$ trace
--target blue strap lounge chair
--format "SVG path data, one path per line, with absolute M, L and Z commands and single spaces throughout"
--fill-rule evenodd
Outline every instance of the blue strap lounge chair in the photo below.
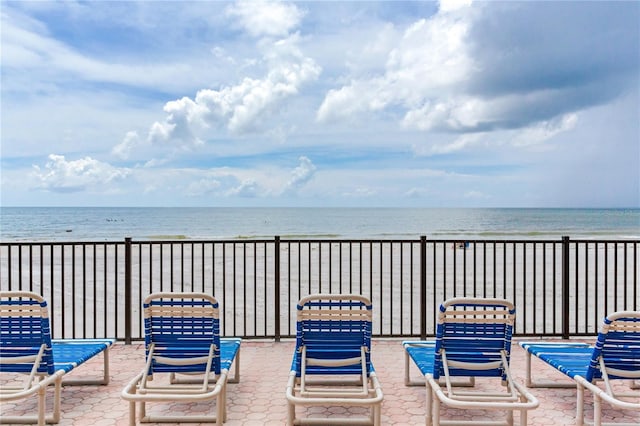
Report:
M 366 424 L 379 425 L 381 404 L 383 399 L 383 394 L 371 360 L 371 340 L 372 306 L 368 298 L 358 295 L 317 294 L 302 298 L 297 305 L 297 321 L 296 344 L 286 392 L 288 404 L 288 425 L 309 424 Z M 298 406 L 345 406 L 369 408 L 369 416 L 334 418 L 296 418 L 296 408 Z
M 417 383 L 410 379 L 410 359 L 416 365 L 425 379 L 426 388 L 426 425 L 473 423 L 441 419 L 440 404 L 457 409 L 472 409 L 506 411 L 506 419 L 502 420 L 476 422 L 483 424 L 513 424 L 513 411 L 520 410 L 520 425 L 527 424 L 527 411 L 535 408 L 539 405 L 538 400 L 521 385 L 513 380 L 509 366 L 512 332 L 515 319 L 515 309 L 512 303 L 506 300 L 481 298 L 456 298 L 445 301 L 439 308 L 435 341 L 403 341 L 405 352 L 405 384 L 410 385 Z M 480 389 L 467 389 L 476 384 L 476 378 L 498 378 L 505 387 L 505 391 L 488 392 Z M 470 381 L 457 382 L 452 379 L 457 377 L 471 378 Z
M 4 384 L 0 387 L 0 405 L 5 402 L 18 401 L 37 395 L 38 401 L 38 413 L 33 416 L 20 416 L 0 415 L 0 423 L 9 423 L 32 424 L 59 423 L 61 415 L 61 385 L 109 384 L 109 349 L 115 340 L 110 339 L 51 339 L 49 315 L 47 303 L 40 295 L 29 292 L 19 292 L 1 291 L 0 296 L 0 372 L 7 375 L 27 375 L 22 385 Z M 67 373 L 102 352 L 104 361 L 103 374 L 100 378 L 93 377 L 74 379 L 63 378 Z M 50 384 L 54 384 L 54 398 L 53 411 L 50 415 L 46 415 L 46 391 Z
M 602 425 L 602 400 L 617 409 L 637 411 L 640 417 L 640 393 L 615 393 L 612 384 L 612 380 L 627 380 L 632 388 L 637 388 L 636 381 L 640 379 L 640 311 L 623 311 L 611 314 L 605 318 L 594 346 L 576 342 L 519 342 L 527 353 L 527 387 L 568 387 L 564 382 L 536 381 L 532 380 L 531 359 L 532 355 L 538 358 L 573 380 L 569 387 L 576 386 L 577 392 L 576 415 L 576 423 L 582 426 L 585 422 L 585 412 L 584 393 L 585 389 L 593 394 L 593 424 Z M 602 386 L 597 385 L 601 382 Z
M 226 386 L 229 381 L 239 381 L 239 365 L 241 338 L 220 338 L 219 304 L 213 296 L 197 293 L 155 293 L 147 297 L 144 302 L 145 346 L 146 363 L 142 372 L 132 379 L 122 392 L 122 397 L 129 402 L 129 425 L 136 425 L 136 403 L 140 404 L 141 422 L 211 422 L 220 425 L 226 420 Z M 208 416 L 155 416 L 147 415 L 146 402 L 195 402 L 216 400 L 216 413 Z M 229 371 L 235 362 L 235 375 L 233 380 L 229 380 Z M 165 381 L 155 378 L 163 374 Z

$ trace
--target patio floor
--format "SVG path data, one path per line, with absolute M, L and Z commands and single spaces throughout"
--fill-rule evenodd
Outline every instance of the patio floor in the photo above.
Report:
M 286 420 L 286 403 L 285 392 L 294 342 L 252 341 L 244 340 L 241 350 L 241 383 L 228 385 L 228 413 L 227 426 L 272 425 L 284 425 Z M 128 405 L 120 396 L 123 387 L 143 367 L 144 349 L 142 344 L 125 345 L 118 343 L 112 348 L 110 357 L 111 381 L 108 386 L 73 386 L 64 388 L 62 395 L 62 418 L 59 425 L 96 425 L 128 425 Z M 382 425 L 415 425 L 424 424 L 425 406 L 425 390 L 424 386 L 408 387 L 404 385 L 404 356 L 400 340 L 390 339 L 374 339 L 372 358 L 385 395 L 382 410 Z M 539 408 L 529 412 L 529 425 L 575 425 L 575 388 L 546 389 L 536 388 L 531 391 L 540 401 Z M 200 413 L 209 407 L 205 404 L 177 404 L 149 405 L 158 414 L 174 413 L 179 410 L 189 413 Z M 640 413 L 615 410 L 604 404 L 605 421 L 622 422 L 640 424 Z M 525 353 L 514 340 L 512 355 L 512 367 L 517 380 L 523 383 L 525 371 Z M 340 407 L 315 407 L 307 410 L 306 414 L 314 416 L 346 416 L 350 411 Z M 1 411 L 7 415 L 17 415 L 35 409 L 35 397 L 19 405 L 4 404 Z M 75 376 L 94 374 L 102 368 L 102 361 L 99 357 L 71 372 Z M 534 359 L 536 378 L 565 380 L 560 375 Z M 503 415 L 496 412 L 475 411 L 462 414 L 468 420 Z M 460 416 L 460 411 L 444 409 L 442 414 L 446 417 Z M 587 395 L 587 417 L 592 415 L 592 399 Z M 52 392 L 48 392 L 47 402 L 52 405 Z M 417 378 L 417 370 L 413 370 L 412 376 Z

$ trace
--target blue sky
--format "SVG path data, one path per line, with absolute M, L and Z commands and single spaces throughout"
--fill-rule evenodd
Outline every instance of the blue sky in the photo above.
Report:
M 468 1 L 306 2 L 255 1 L 229 2 L 106 2 L 1 2 L 1 203 L 5 206 L 317 206 L 450 207 L 640 207 L 640 1 L 475 2 Z

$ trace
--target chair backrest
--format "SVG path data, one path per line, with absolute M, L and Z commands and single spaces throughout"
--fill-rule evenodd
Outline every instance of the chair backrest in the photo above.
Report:
M 29 292 L 14 292 L 2 291 L 0 295 L 0 358 L 7 358 L 23 356 L 32 356 L 38 353 L 44 343 L 45 350 L 38 366 L 37 372 L 41 374 L 54 374 L 54 368 L 53 355 L 51 343 L 50 327 L 47 303 L 40 295 Z M 7 372 L 17 372 L 28 373 L 32 371 L 33 363 L 27 362 L 7 363 L 0 364 L 0 371 Z
M 444 374 L 443 357 L 442 351 L 445 351 L 447 360 L 460 363 L 485 363 L 500 361 L 502 351 L 506 352 L 506 360 L 509 361 L 513 328 L 515 317 L 515 309 L 512 303 L 504 299 L 482 298 L 452 298 L 440 305 L 437 321 L 434 372 L 434 378 L 438 378 Z M 453 367 L 449 366 L 449 376 L 468 376 L 505 377 L 505 370 L 503 366 L 489 369 L 470 369 L 463 366 Z
M 361 348 L 365 348 L 366 367 L 368 375 L 371 369 L 370 353 L 372 320 L 372 306 L 370 300 L 364 296 L 351 294 L 342 295 L 338 294 L 316 294 L 302 298 L 297 305 L 297 319 L 296 350 L 300 351 L 302 347 L 306 347 L 307 358 L 331 360 L 356 358 L 361 356 Z M 362 374 L 362 367 L 359 362 L 351 365 L 336 367 L 328 367 L 308 365 L 306 369 L 307 374 Z M 301 357 L 297 356 L 295 362 L 295 369 L 299 377 L 301 371 Z
M 600 357 L 603 361 L 608 372 L 609 378 L 622 379 L 637 379 L 640 372 L 640 311 L 620 311 L 612 314 L 604 318 L 602 327 L 595 344 L 586 379 L 590 381 L 603 377 L 600 368 Z
M 207 363 L 180 366 L 163 364 L 155 359 L 155 357 L 182 358 L 192 358 L 208 356 L 211 344 L 215 346 L 212 370 L 215 374 L 220 374 L 220 337 L 219 306 L 217 300 L 213 297 L 205 294 L 195 293 L 156 293 L 148 296 L 143 303 L 144 314 L 146 355 L 149 356 L 150 346 L 154 345 L 154 360 L 149 373 L 158 372 L 199 373 L 204 371 Z

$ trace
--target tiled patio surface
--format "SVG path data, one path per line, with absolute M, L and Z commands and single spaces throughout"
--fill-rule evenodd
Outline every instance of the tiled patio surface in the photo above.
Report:
M 286 405 L 285 390 L 294 342 L 250 341 L 244 340 L 241 351 L 241 383 L 228 385 L 228 413 L 227 426 L 272 425 L 283 425 L 286 420 Z M 128 404 L 119 397 L 124 385 L 143 367 L 144 347 L 140 344 L 129 345 L 117 344 L 111 350 L 111 383 L 107 386 L 65 387 L 62 394 L 62 417 L 60 425 L 128 425 Z M 424 386 L 408 387 L 404 385 L 404 365 L 403 350 L 399 340 L 376 340 L 373 344 L 373 361 L 383 389 L 382 425 L 415 425 L 424 424 L 425 406 L 425 390 Z M 529 412 L 529 425 L 575 425 L 575 389 L 531 389 L 541 402 L 539 408 Z M 151 410 L 164 414 L 184 410 L 189 413 L 201 412 L 208 409 L 207 404 L 189 404 L 180 406 L 169 404 L 151 406 Z M 640 413 L 623 412 L 609 408 L 605 405 L 605 420 L 640 424 Z M 525 364 L 524 352 L 514 341 L 512 359 L 512 366 L 518 381 L 524 382 Z M 1 408 L 4 414 L 19 415 L 35 408 L 35 398 L 19 405 L 6 404 Z M 101 369 L 101 359 L 97 358 L 78 368 L 72 374 L 77 376 L 95 373 Z M 534 369 L 537 378 L 564 378 L 534 359 Z M 339 407 L 308 409 L 307 414 L 337 415 L 343 417 L 348 411 Z M 490 418 L 503 413 L 475 411 L 466 414 L 467 419 Z M 444 410 L 444 416 L 450 417 L 461 413 L 453 410 Z M 587 396 L 588 406 L 586 415 L 591 416 L 592 398 Z M 48 392 L 47 401 L 52 404 L 52 392 Z M 417 378 L 417 370 L 413 370 L 413 376 Z

